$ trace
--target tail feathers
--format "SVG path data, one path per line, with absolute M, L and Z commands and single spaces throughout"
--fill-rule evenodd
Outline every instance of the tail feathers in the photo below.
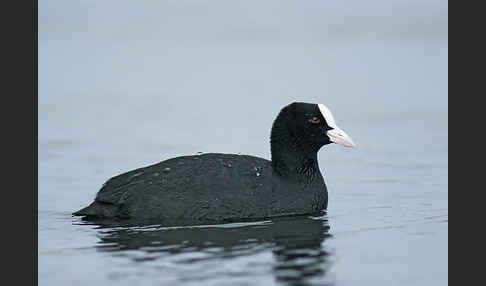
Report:
M 115 217 L 119 216 L 119 207 L 115 205 L 108 203 L 107 203 L 95 201 L 86 207 L 73 213 L 73 215 L 78 216 L 89 216 L 93 217 L 106 218 Z

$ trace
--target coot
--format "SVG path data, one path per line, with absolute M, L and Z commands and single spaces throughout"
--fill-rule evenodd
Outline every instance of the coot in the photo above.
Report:
M 273 123 L 270 136 L 271 150 L 271 161 L 262 158 L 246 155 L 212 153 L 172 158 L 150 166 L 140 168 L 111 178 L 101 187 L 92 204 L 72 214 L 90 219 L 111 219 L 154 220 L 161 224 L 182 224 L 222 222 L 266 218 L 280 216 L 318 213 L 327 209 L 328 197 L 326 185 L 318 166 L 317 151 L 326 144 L 335 143 L 348 147 L 356 146 L 350 137 L 338 127 L 330 111 L 325 105 L 299 102 L 295 102 L 283 107 Z

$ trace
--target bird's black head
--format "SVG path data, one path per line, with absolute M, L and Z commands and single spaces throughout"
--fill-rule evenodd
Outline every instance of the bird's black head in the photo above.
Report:
M 349 136 L 336 125 L 333 115 L 327 107 L 321 104 L 315 104 L 299 102 L 295 102 L 284 107 L 275 120 L 272 129 L 271 140 L 273 153 L 273 145 L 277 146 L 283 144 L 296 150 L 307 151 L 315 153 L 323 146 L 331 143 L 336 143 L 348 147 L 355 147 L 354 143 Z

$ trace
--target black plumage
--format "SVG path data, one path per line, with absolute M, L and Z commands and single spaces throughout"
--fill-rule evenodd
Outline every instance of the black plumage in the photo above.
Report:
M 148 220 L 167 225 L 224 222 L 299 214 L 311 214 L 321 212 L 327 208 L 328 198 L 327 188 L 318 166 L 317 153 L 321 147 L 332 142 L 326 132 L 333 129 L 327 123 L 317 104 L 295 102 L 283 108 L 273 123 L 270 139 L 272 160 L 245 155 L 213 153 L 172 158 L 153 165 L 137 169 L 111 178 L 102 186 L 92 204 L 72 214 L 84 216 L 88 219 L 107 219 Z

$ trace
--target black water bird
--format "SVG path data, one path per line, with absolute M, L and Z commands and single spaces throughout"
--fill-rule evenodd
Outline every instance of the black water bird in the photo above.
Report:
M 321 104 L 295 102 L 282 108 L 272 126 L 270 139 L 271 147 L 271 161 L 261 158 L 245 155 L 213 153 L 172 158 L 150 166 L 140 168 L 111 178 L 103 185 L 90 205 L 74 213 L 87 219 L 148 220 L 167 225 L 199 224 L 257 219 L 281 216 L 317 213 L 327 209 L 328 199 L 327 187 L 318 166 L 317 153 L 323 145 L 335 143 L 348 147 L 356 146 L 349 136 L 337 126 L 331 113 L 327 107 Z

